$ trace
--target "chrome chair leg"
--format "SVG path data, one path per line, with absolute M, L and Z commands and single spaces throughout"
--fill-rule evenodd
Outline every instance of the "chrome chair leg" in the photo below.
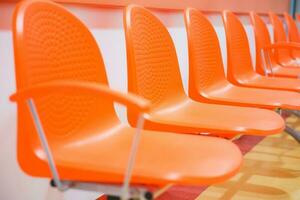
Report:
M 287 125 L 286 124 L 285 130 L 288 134 L 294 138 L 299 144 L 300 142 L 300 132 L 299 132 Z
M 299 143 L 300 143 L 300 132 L 291 127 L 286 124 L 285 131 L 287 133 L 291 136 Z M 287 110 L 278 109 L 277 112 L 281 115 L 285 114 L 283 113 L 293 114 L 297 116 L 298 117 L 300 117 L 300 113 L 299 111 Z

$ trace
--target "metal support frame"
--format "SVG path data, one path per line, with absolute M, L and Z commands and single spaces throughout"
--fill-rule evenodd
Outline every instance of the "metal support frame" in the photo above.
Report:
M 269 74 L 273 74 L 272 64 L 269 52 L 267 50 L 261 49 L 260 53 L 261 52 L 262 63 L 264 68 L 265 76 L 268 76 Z
M 52 184 L 50 185 L 57 187 L 61 192 L 69 188 L 79 189 L 93 191 L 98 191 L 103 193 L 108 196 L 108 199 L 119 199 L 126 200 L 130 199 L 149 200 L 153 199 L 152 193 L 143 187 L 130 187 L 130 182 L 135 161 L 138 149 L 138 145 L 140 141 L 141 131 L 143 127 L 144 123 L 144 115 L 142 114 L 138 117 L 137 126 L 136 132 L 133 138 L 127 167 L 125 173 L 123 186 L 115 185 L 104 184 L 92 183 L 79 182 L 63 181 L 60 180 L 58 171 L 55 164 L 54 158 L 47 140 L 47 138 L 38 114 L 34 101 L 31 98 L 26 101 L 30 111 L 32 118 L 34 122 L 37 133 L 43 149 L 46 155 L 48 163 L 53 179 Z
M 300 111 L 294 110 L 291 110 L 287 111 L 287 112 L 296 116 L 300 118 Z
M 261 55 L 263 62 L 264 69 L 265 75 L 266 76 L 268 76 L 268 74 L 273 74 L 273 72 L 271 58 L 269 51 L 262 49 L 261 50 Z M 297 79 L 300 79 L 300 75 L 299 73 Z M 300 61 L 300 60 L 297 60 L 297 62 Z M 269 67 L 269 72 L 268 70 Z
M 121 185 L 107 184 L 99 184 L 84 182 L 76 182 L 72 184 L 72 188 L 87 191 L 98 191 L 102 192 L 107 196 L 108 200 L 111 199 L 115 199 L 124 200 L 123 196 L 122 198 L 123 192 L 123 188 L 119 186 Z M 131 187 L 128 189 L 128 193 L 130 194 L 126 200 L 130 199 L 141 200 L 152 200 L 153 198 L 152 192 L 149 191 L 146 187 L 140 186 L 134 186 L 136 187 Z
M 263 69 L 264 67 L 264 72 L 265 76 L 268 76 L 269 73 L 268 72 L 267 63 L 266 62 L 264 49 L 261 49 L 260 52 L 262 61 Z
M 27 102 L 29 109 L 35 125 L 42 147 L 46 155 L 50 170 L 55 184 L 60 191 L 62 191 L 66 188 L 64 188 L 62 183 L 60 180 L 58 171 L 56 167 L 54 159 L 45 134 L 42 124 L 38 115 L 36 107 L 34 103 L 33 99 L 28 99 Z
M 130 195 L 129 187 L 130 185 L 130 181 L 132 174 L 133 169 L 136 158 L 138 147 L 139 141 L 140 143 L 141 129 L 143 128 L 144 122 L 144 117 L 142 113 L 138 118 L 137 124 L 136 133 L 134 136 L 132 144 L 127 167 L 124 178 L 123 189 L 122 199 L 128 199 L 128 198 Z
M 300 142 L 300 132 L 287 125 L 286 124 L 285 130 L 288 134 L 294 138 L 299 144 Z
M 286 132 L 291 136 L 299 143 L 300 143 L 300 132 L 294 129 L 286 124 L 285 128 L 285 132 Z M 290 114 L 294 114 L 294 112 L 300 113 L 298 112 L 300 111 L 296 111 L 286 110 L 278 109 L 277 111 L 281 116 L 283 113 L 283 111 L 288 113 Z M 299 117 L 298 114 L 297 117 Z

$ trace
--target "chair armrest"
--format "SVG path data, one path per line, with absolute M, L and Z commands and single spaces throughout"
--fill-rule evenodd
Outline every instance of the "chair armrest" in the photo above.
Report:
M 136 95 L 129 93 L 125 94 L 111 89 L 106 85 L 95 83 L 86 82 L 78 81 L 55 81 L 47 83 L 39 84 L 32 87 L 26 88 L 18 91 L 14 94 L 10 96 L 10 100 L 15 102 L 22 101 L 40 96 L 46 95 L 50 93 L 72 94 L 94 95 L 100 98 L 105 98 L 112 101 L 112 102 L 116 102 L 124 105 L 131 108 L 138 112 L 142 112 L 143 113 L 149 111 L 150 107 L 150 101 Z
M 291 42 L 279 42 L 269 45 L 266 46 L 261 49 L 265 50 L 281 49 L 297 50 L 300 50 L 300 45 L 299 43 Z

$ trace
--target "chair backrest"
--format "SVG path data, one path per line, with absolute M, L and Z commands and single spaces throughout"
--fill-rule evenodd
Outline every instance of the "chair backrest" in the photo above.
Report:
M 124 25 L 126 38 L 127 56 L 128 78 L 128 90 L 141 96 L 151 101 L 154 110 L 167 105 L 176 100 L 180 96 L 186 95 L 184 93 L 175 47 L 169 33 L 164 25 L 152 14 L 146 9 L 135 5 L 131 5 L 126 8 L 124 15 Z M 128 116 L 131 123 L 131 113 L 129 109 Z
M 273 29 L 274 43 L 279 42 L 285 42 L 287 41 L 287 37 L 285 29 L 282 21 L 275 13 L 271 12 L 269 12 L 269 16 Z M 282 62 L 289 61 L 291 58 L 291 54 L 289 50 L 285 49 L 281 49 L 276 51 L 275 52 L 276 59 L 280 62 Z
M 269 16 L 271 23 L 273 27 L 274 41 L 275 42 L 285 42 L 287 41 L 287 37 L 286 32 L 284 27 L 283 22 L 275 13 L 271 12 L 269 12 Z
M 285 12 L 284 15 L 288 30 L 288 37 L 289 41 L 294 42 L 295 42 L 299 43 L 300 41 L 299 33 L 297 25 L 293 18 L 289 14 Z
M 190 8 L 185 10 L 185 22 L 187 31 L 188 39 L 189 66 L 189 94 L 192 98 L 197 97 L 206 89 L 218 82 L 226 79 L 224 71 L 221 52 L 218 38 L 216 33 L 212 25 L 208 19 L 199 11 L 192 8 Z
M 72 80 L 108 84 L 103 61 L 98 47 L 93 37 L 86 27 L 75 17 L 64 8 L 54 3 L 44 0 L 28 0 L 18 4 L 14 14 L 13 23 L 13 32 L 15 59 L 17 90 L 34 86 L 38 84 L 61 80 Z M 106 128 L 110 122 L 114 123 L 118 120 L 114 110 L 112 102 L 78 93 L 73 96 L 65 96 L 62 94 L 51 94 L 34 99 L 44 130 L 51 145 L 54 145 L 74 137 L 83 136 L 93 133 L 98 127 Z M 34 125 L 28 108 L 25 102 L 23 103 L 18 103 L 18 139 L 19 159 L 23 165 L 38 160 L 36 153 L 40 146 Z
M 260 16 L 253 12 L 251 12 L 250 15 L 251 22 L 253 27 L 255 37 L 256 57 L 256 69 L 255 67 L 256 72 L 262 75 L 265 75 L 265 68 L 262 57 L 261 49 L 266 46 L 269 45 L 271 45 L 271 39 L 266 25 L 263 20 Z M 272 57 L 273 59 L 273 55 L 269 55 L 271 59 Z M 267 60 L 264 61 L 267 62 Z
M 246 33 L 242 24 L 236 16 L 232 12 L 228 11 L 224 11 L 222 16 L 223 18 L 224 26 L 226 34 L 227 54 L 227 77 L 230 82 L 237 84 L 239 84 L 239 79 L 248 75 L 255 73 L 252 64 L 250 51 L 248 39 Z

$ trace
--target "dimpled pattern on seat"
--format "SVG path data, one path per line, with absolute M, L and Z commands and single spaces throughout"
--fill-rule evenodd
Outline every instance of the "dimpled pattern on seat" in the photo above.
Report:
M 156 106 L 164 102 L 168 99 L 172 99 L 172 96 L 176 96 L 181 93 L 183 93 L 183 89 L 174 45 L 170 37 L 168 32 L 161 22 L 143 8 L 139 7 L 133 7 L 130 18 L 130 28 L 128 31 L 132 40 L 126 40 L 127 44 L 127 49 L 132 54 L 127 56 L 133 56 L 134 60 L 132 59 L 128 66 L 129 86 L 129 90 L 148 99 Z
M 201 12 L 194 9 L 189 9 L 188 13 L 186 13 L 190 15 L 190 23 L 187 28 L 188 35 L 189 39 L 189 48 L 190 82 L 189 87 L 191 95 L 194 92 L 198 93 L 199 90 L 203 90 L 212 85 L 220 80 L 224 80 L 225 77 L 223 69 L 223 65 L 222 60 L 219 43 L 214 29 L 208 20 L 203 16 Z
M 228 80 L 234 83 L 237 83 L 236 80 L 239 76 L 244 75 L 248 73 L 253 73 L 251 58 L 249 47 L 248 40 L 246 33 L 242 25 L 239 21 L 237 17 L 235 17 L 233 13 L 229 12 L 224 12 L 223 19 L 226 33 L 227 49 L 227 72 Z
M 104 69 L 104 65 L 98 48 L 96 43 L 89 32 L 82 23 L 60 7 L 56 6 L 52 6 L 47 2 L 46 6 L 42 2 L 31 5 L 25 12 L 23 21 L 18 23 L 23 23 L 22 37 L 17 44 L 16 52 L 17 58 L 16 72 L 18 89 L 29 87 L 34 85 L 51 81 L 66 80 L 72 80 L 103 83 L 107 85 L 107 80 Z M 96 124 L 101 122 L 102 118 L 106 118 L 114 114 L 112 102 L 100 101 L 92 96 L 82 95 L 78 93 L 71 96 L 65 96 L 62 94 L 50 94 L 43 97 L 35 98 L 35 102 L 45 131 L 48 135 L 59 135 L 63 136 L 75 134 L 86 128 L 91 128 Z M 22 109 L 27 109 L 26 105 L 20 105 L 20 112 L 27 112 Z M 21 126 L 28 127 L 26 124 L 21 124 Z M 28 120 L 30 122 L 30 117 L 27 113 Z M 20 123 L 24 123 L 22 119 Z M 19 131 L 27 131 L 23 129 Z

